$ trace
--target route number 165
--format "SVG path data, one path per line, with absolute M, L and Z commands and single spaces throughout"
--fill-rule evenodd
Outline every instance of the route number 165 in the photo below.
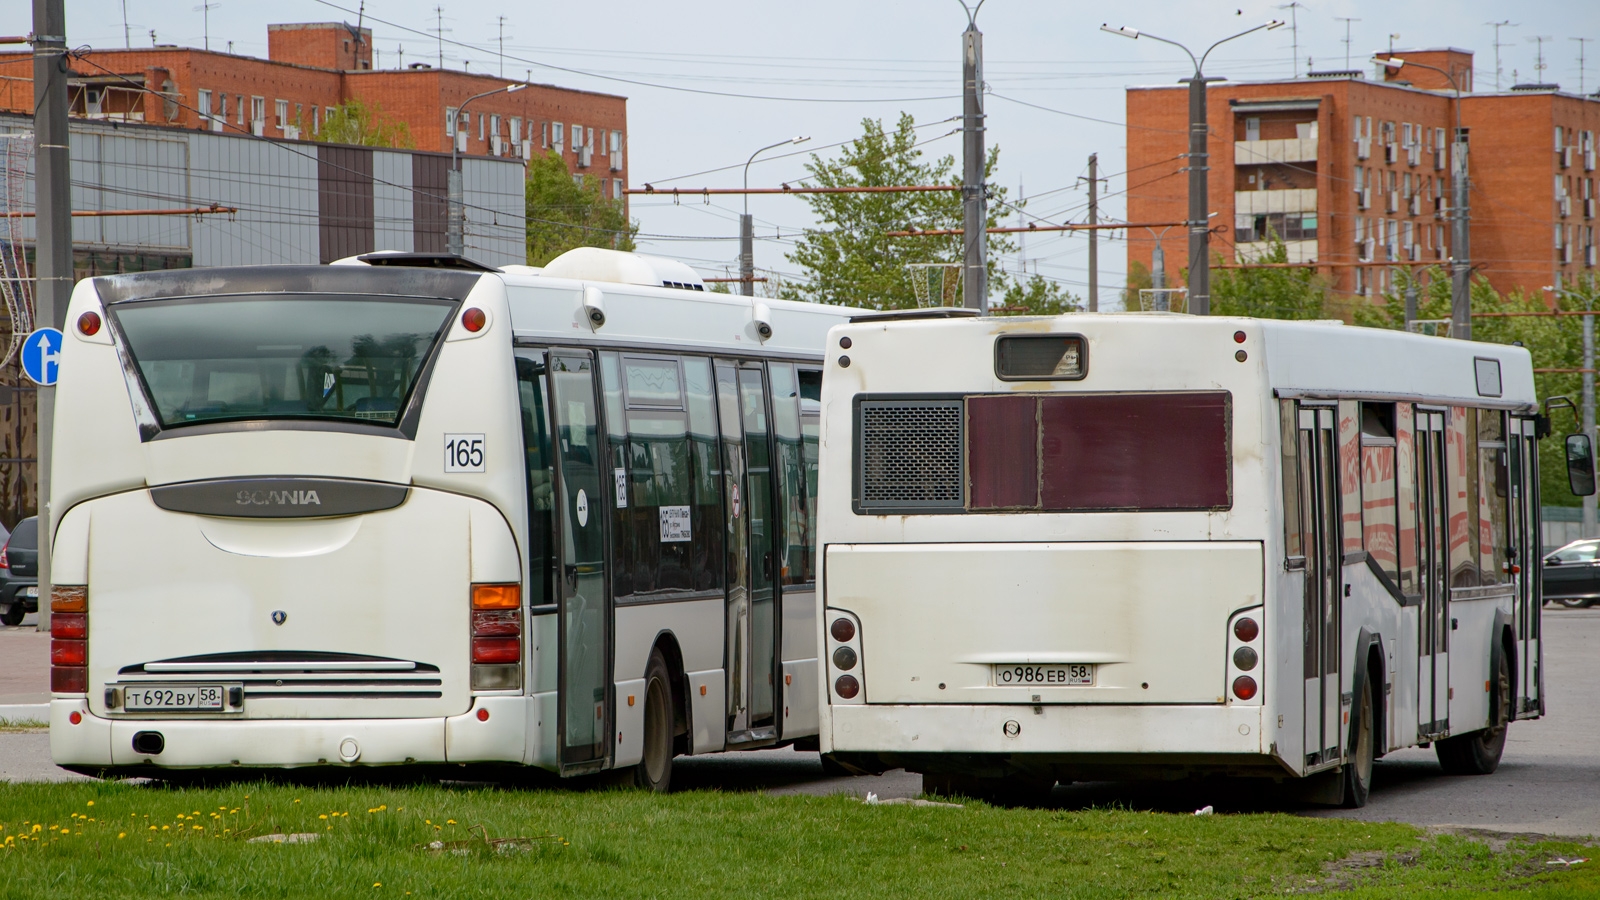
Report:
M 447 473 L 485 473 L 485 436 L 481 434 L 444 434 L 445 463 L 444 470 Z

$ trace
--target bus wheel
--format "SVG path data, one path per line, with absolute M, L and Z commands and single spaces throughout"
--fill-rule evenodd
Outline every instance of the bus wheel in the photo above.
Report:
M 670 791 L 674 752 L 673 729 L 673 693 L 668 668 L 660 650 L 654 650 L 651 655 L 646 670 L 644 697 L 643 755 L 635 770 L 635 785 L 658 793 Z
M 1374 715 L 1371 677 L 1364 680 L 1355 723 L 1356 727 L 1352 735 L 1350 759 L 1344 768 L 1343 808 L 1356 809 L 1365 806 L 1370 792 L 1375 754 L 1374 745 Z
M 1565 608 L 1572 609 L 1580 609 L 1588 607 L 1596 601 L 1590 598 L 1558 598 L 1554 602 Z
M 1506 654 L 1501 654 L 1496 669 L 1495 685 L 1497 690 L 1496 721 L 1488 728 L 1448 738 L 1435 742 L 1436 755 L 1446 774 L 1457 775 L 1484 775 L 1493 773 L 1498 767 L 1504 748 L 1512 701 L 1510 672 Z

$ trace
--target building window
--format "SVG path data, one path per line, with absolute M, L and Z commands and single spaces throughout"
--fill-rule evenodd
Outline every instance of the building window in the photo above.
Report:
M 211 102 L 212 92 L 208 90 L 200 90 L 198 92 L 196 105 L 198 114 L 204 119 L 211 117 Z
M 484 114 L 480 113 L 478 115 L 478 120 L 479 140 L 482 141 L 486 139 L 486 118 Z M 470 129 L 470 117 L 467 123 Z
M 216 112 L 217 120 L 221 123 L 225 123 L 227 118 L 228 111 L 227 106 L 227 96 L 224 92 L 217 95 L 218 106 Z
M 614 199 L 621 200 L 625 198 L 625 187 L 623 179 L 618 178 L 612 179 L 613 185 L 613 191 Z
M 550 127 L 550 123 L 546 122 L 541 122 L 541 149 L 547 149 L 550 145 L 550 137 L 549 133 Z
M 457 107 L 447 107 L 445 121 L 445 132 L 447 137 L 453 137 L 457 134 L 458 111 Z
M 554 122 L 550 124 L 551 132 L 549 145 L 553 147 L 559 152 L 562 150 L 564 142 L 564 124 L 559 122 Z
M 319 109 L 313 105 L 311 108 L 311 130 L 314 135 L 320 131 L 319 116 Z
M 236 95 L 236 107 L 237 125 L 242 128 L 245 124 L 245 101 L 243 95 Z
M 1247 117 L 1245 120 L 1245 141 L 1256 141 L 1260 140 L 1260 121 L 1259 117 Z
M 265 125 L 266 108 L 264 97 L 253 96 L 251 100 L 252 105 L 251 116 L 252 130 L 258 136 L 262 135 Z
M 583 175 L 579 174 L 573 174 L 571 177 L 576 185 L 583 188 Z
M 513 145 L 520 148 L 522 140 L 522 119 L 518 117 L 510 117 L 509 122 L 510 141 Z
M 571 127 L 571 142 L 573 150 L 576 151 L 583 145 L 583 129 L 581 125 L 573 124 Z
M 276 127 L 282 131 L 288 123 L 288 111 L 289 105 L 287 101 L 281 100 L 275 101 L 275 111 Z

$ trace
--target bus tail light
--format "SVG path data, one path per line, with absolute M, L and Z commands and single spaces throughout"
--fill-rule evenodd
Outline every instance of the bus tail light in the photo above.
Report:
M 51 691 L 57 693 L 87 693 L 87 587 L 80 585 L 55 585 L 51 592 Z
M 824 620 L 827 626 L 826 641 L 831 679 L 830 702 L 839 703 L 865 703 L 865 698 L 861 695 L 865 669 L 861 664 L 862 657 L 861 630 L 858 619 L 850 613 L 830 609 L 825 611 Z
M 472 588 L 471 636 L 472 688 L 476 690 L 512 690 L 522 686 L 523 627 L 520 588 L 518 584 L 474 584 Z
M 1227 670 L 1228 688 L 1232 695 L 1221 699 L 1232 704 L 1261 704 L 1261 681 L 1264 677 L 1265 641 L 1262 627 L 1264 607 L 1256 607 L 1235 613 L 1229 622 L 1226 642 L 1228 655 Z

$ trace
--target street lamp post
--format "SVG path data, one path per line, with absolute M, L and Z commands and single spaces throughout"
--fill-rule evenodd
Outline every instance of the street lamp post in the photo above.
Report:
M 464 214 L 463 185 L 458 150 L 462 136 L 460 118 L 470 103 L 480 98 L 500 93 L 512 93 L 526 88 L 527 84 L 514 84 L 470 96 L 456 111 L 452 129 L 455 133 L 451 135 L 451 163 L 447 175 L 448 208 L 447 213 L 447 251 L 457 256 L 464 255 Z
M 1164 248 L 1162 242 L 1166 234 L 1173 226 L 1167 226 L 1158 234 L 1148 226 L 1142 226 L 1151 234 L 1155 241 L 1152 259 L 1152 287 L 1154 291 L 1154 300 L 1157 311 L 1169 311 L 1170 306 L 1166 292 Z
M 1189 266 L 1188 291 L 1189 311 L 1197 315 L 1209 315 L 1209 227 L 1207 211 L 1208 174 L 1206 84 L 1202 69 L 1208 54 L 1222 44 L 1260 30 L 1269 30 L 1284 25 L 1282 21 L 1275 20 L 1217 41 L 1198 57 L 1183 44 L 1148 33 L 1125 27 L 1112 28 L 1103 23 L 1101 30 L 1133 39 L 1144 37 L 1177 47 L 1187 54 L 1194 66 L 1194 76 L 1181 80 L 1189 84 L 1190 127 L 1188 160 L 1189 184 Z
M 1371 61 L 1397 71 L 1407 65 L 1428 69 L 1439 73 L 1445 77 L 1454 91 L 1454 138 L 1451 164 L 1452 186 L 1452 307 L 1450 336 L 1466 340 L 1472 339 L 1470 284 L 1471 267 L 1469 222 L 1470 218 L 1470 195 L 1468 177 L 1468 132 L 1461 124 L 1461 89 L 1456 77 L 1443 68 L 1398 58 L 1374 56 Z
M 802 143 L 810 140 L 809 136 L 797 136 L 759 149 L 752 153 L 744 167 L 744 187 L 746 192 L 743 196 L 744 209 L 740 219 L 740 293 L 745 296 L 753 296 L 753 220 L 748 211 L 748 173 L 749 167 L 760 153 L 785 145 Z

